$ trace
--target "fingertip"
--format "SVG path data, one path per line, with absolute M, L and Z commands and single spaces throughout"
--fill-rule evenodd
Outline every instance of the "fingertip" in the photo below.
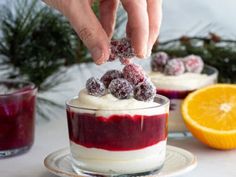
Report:
M 135 55 L 140 58 L 145 58 L 147 54 L 147 45 L 146 43 L 148 42 L 140 42 L 140 40 L 134 39 L 135 40 L 130 40 L 132 41 L 131 43 L 134 49 Z
M 108 46 L 104 47 L 99 47 L 97 46 L 91 49 L 91 54 L 94 61 L 97 65 L 100 65 L 106 63 L 107 59 L 108 60 L 110 53 L 109 55 L 109 51 Z

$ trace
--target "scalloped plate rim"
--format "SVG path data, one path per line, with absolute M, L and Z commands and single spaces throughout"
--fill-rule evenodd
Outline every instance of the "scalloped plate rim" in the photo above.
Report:
M 187 155 L 190 160 L 191 157 L 191 162 L 186 166 L 178 170 L 165 172 L 166 173 L 162 174 L 162 169 L 159 173 L 151 175 L 147 175 L 144 177 L 170 177 L 182 175 L 188 172 L 193 170 L 197 165 L 197 159 L 195 155 L 187 150 L 174 146 L 167 145 L 167 152 L 173 151 L 173 152 L 177 153 L 177 152 L 183 156 L 184 153 L 186 157 Z M 44 160 L 44 165 L 47 169 L 50 172 L 58 176 L 65 177 L 92 177 L 89 175 L 81 175 L 77 174 L 74 172 L 68 172 L 64 170 L 53 168 L 50 162 L 52 161 L 53 157 L 55 157 L 62 156 L 63 153 L 63 155 L 64 156 L 62 157 L 70 155 L 70 151 L 68 147 L 67 148 L 63 148 L 55 151 L 46 156 L 46 157 Z M 63 160 L 65 158 L 61 159 Z

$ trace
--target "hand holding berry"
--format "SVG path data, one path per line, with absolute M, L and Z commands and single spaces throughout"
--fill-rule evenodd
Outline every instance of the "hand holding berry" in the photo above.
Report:
M 99 13 L 100 18 L 98 20 L 91 7 L 93 0 L 44 0 L 44 2 L 53 7 L 57 9 L 66 16 L 77 33 L 81 39 L 88 48 L 92 55 L 92 57 L 97 64 L 101 64 L 107 61 L 109 57 L 110 53 L 110 40 L 112 36 L 114 30 L 116 15 L 117 7 L 118 9 L 119 0 L 99 0 Z M 147 55 L 150 55 L 153 45 L 156 40 L 158 35 L 161 22 L 162 14 L 161 3 L 162 5 L 162 0 L 120 0 L 124 8 L 127 12 L 128 16 L 128 21 L 126 29 L 127 33 L 127 37 L 131 38 L 131 45 L 133 46 L 136 56 L 143 58 Z M 122 60 L 121 62 L 127 62 Z

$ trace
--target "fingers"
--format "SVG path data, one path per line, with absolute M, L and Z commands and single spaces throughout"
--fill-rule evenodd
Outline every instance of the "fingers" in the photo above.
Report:
M 56 3 L 57 7 L 56 8 L 64 14 L 68 19 L 80 38 L 91 53 L 93 59 L 94 59 L 95 63 L 100 64 L 104 63 L 109 57 L 110 52 L 109 51 L 109 40 L 106 34 L 97 18 L 93 12 L 89 3 L 89 1 L 85 0 L 54 0 L 54 6 Z
M 147 0 L 147 8 L 149 19 L 149 31 L 148 48 L 147 52 L 148 51 L 147 55 L 149 56 L 151 55 L 151 51 L 154 44 L 157 39 L 158 35 L 159 35 L 160 27 L 162 19 L 162 0 Z
M 119 1 L 117 0 L 101 0 L 100 3 L 100 21 L 109 38 L 111 39 L 114 29 L 115 25 L 116 13 L 118 7 Z
M 147 4 L 146 0 L 121 0 L 125 10 L 126 10 L 128 14 L 128 18 L 127 31 L 130 36 L 132 45 L 134 48 L 135 52 L 138 57 L 143 58 L 146 56 L 147 51 L 147 47 L 149 35 L 149 22 L 147 10 Z

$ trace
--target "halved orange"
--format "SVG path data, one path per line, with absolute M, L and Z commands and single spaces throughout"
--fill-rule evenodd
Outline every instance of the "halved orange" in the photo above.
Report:
M 236 148 L 236 85 L 232 84 L 217 84 L 210 86 L 206 87 L 193 92 L 187 96 L 182 105 L 182 114 L 187 127 L 192 134 L 198 139 L 205 144 L 213 148 L 220 149 L 231 149 Z

